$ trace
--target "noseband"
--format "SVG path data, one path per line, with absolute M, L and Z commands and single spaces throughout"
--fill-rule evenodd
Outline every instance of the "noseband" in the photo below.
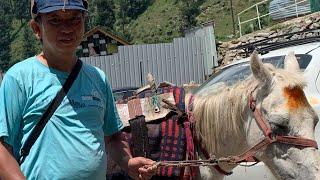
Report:
M 261 110 L 256 106 L 256 101 L 253 97 L 251 92 L 249 96 L 249 106 L 252 112 L 257 124 L 263 133 L 264 137 L 261 141 L 254 146 L 247 150 L 243 153 L 239 155 L 235 156 L 228 157 L 225 163 L 234 164 L 239 164 L 243 162 L 256 162 L 260 161 L 254 156 L 257 152 L 271 144 L 276 142 L 300 147 L 301 148 L 305 148 L 312 147 L 318 149 L 317 141 L 297 136 L 287 136 L 279 135 L 273 132 L 269 124 L 262 115 Z M 209 154 L 204 147 L 200 140 L 194 137 L 195 143 L 196 144 L 200 145 L 200 149 L 206 158 L 208 159 L 210 158 Z M 214 168 L 220 173 L 224 175 L 229 175 L 233 172 L 227 172 L 222 169 L 219 165 L 215 165 Z M 194 96 L 190 96 L 189 106 L 191 107 L 193 106 Z M 193 113 L 189 112 L 191 115 L 191 119 L 194 120 Z M 189 117 L 190 119 L 190 114 Z
M 264 135 L 264 139 L 263 139 L 257 144 L 242 154 L 237 156 L 234 156 L 234 163 L 248 162 L 249 160 L 253 158 L 256 153 L 261 149 L 271 144 L 276 142 L 284 144 L 292 145 L 304 148 L 312 147 L 318 149 L 318 146 L 316 141 L 314 140 L 301 137 L 297 136 L 286 136 L 278 135 L 272 131 L 269 124 L 262 115 L 261 111 L 256 105 L 256 101 L 253 97 L 251 92 L 249 99 L 249 106 L 252 111 L 257 124 L 262 131 Z

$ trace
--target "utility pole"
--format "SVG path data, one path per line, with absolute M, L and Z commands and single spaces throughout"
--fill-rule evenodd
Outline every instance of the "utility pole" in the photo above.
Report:
M 233 32 L 234 36 L 236 36 L 235 21 L 234 17 L 233 4 L 233 0 L 230 0 L 230 5 L 231 9 L 230 7 L 231 11 L 232 21 L 233 28 Z

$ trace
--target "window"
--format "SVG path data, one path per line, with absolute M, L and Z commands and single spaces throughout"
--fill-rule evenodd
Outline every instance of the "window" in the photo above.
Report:
M 197 91 L 201 91 L 201 89 L 203 89 L 213 85 L 217 83 L 222 82 L 226 83 L 228 85 L 232 85 L 247 78 L 251 73 L 250 65 L 250 61 L 248 61 L 241 63 L 232 65 L 223 69 L 209 78 L 209 80 L 199 87 Z M 285 56 L 275 56 L 273 57 L 264 58 L 261 60 L 265 63 L 269 63 L 273 64 L 276 68 L 283 68 L 284 66 L 284 62 Z M 297 54 L 296 56 L 301 70 L 304 71 L 310 62 L 312 58 L 312 56 L 307 54 Z
M 106 49 L 107 47 L 107 53 L 108 55 L 116 53 L 118 53 L 118 48 L 117 44 L 112 43 L 108 43 Z

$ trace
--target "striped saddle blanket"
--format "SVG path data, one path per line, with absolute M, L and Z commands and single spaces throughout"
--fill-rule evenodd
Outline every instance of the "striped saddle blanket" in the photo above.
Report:
M 183 125 L 183 120 L 179 119 L 175 113 L 170 113 L 170 109 L 162 108 L 163 103 L 161 99 L 165 99 L 182 111 L 185 111 L 185 92 L 183 88 L 173 86 L 175 87 L 165 87 L 157 89 L 157 95 L 161 103 L 160 112 L 156 113 L 151 103 L 152 92 L 148 90 L 140 93 L 136 98 L 131 100 L 125 99 L 119 100 L 116 104 L 121 120 L 125 126 L 130 127 L 129 121 L 133 118 L 135 118 L 137 114 L 141 114 L 145 116 L 148 138 L 148 144 L 150 152 L 148 159 L 149 158 L 156 161 L 173 161 L 184 160 L 186 156 L 186 140 L 185 131 Z M 157 176 L 161 177 L 180 178 L 183 172 L 183 168 L 173 167 L 163 167 L 158 169 Z M 130 146 L 133 146 L 130 130 L 127 136 Z

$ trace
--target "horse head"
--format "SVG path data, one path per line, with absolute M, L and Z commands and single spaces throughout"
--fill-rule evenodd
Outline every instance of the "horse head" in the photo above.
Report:
M 253 54 L 251 58 L 251 67 L 254 78 L 258 81 L 257 88 L 253 93 L 253 96 L 256 100 L 257 108 L 261 109 L 261 114 L 267 122 L 272 132 L 272 136 L 283 136 L 303 138 L 309 140 L 315 140 L 315 127 L 318 121 L 317 115 L 308 102 L 303 91 L 305 84 L 302 78 L 297 60 L 294 54 L 291 53 L 285 57 L 284 66 L 284 70 L 276 69 L 271 66 L 263 65 L 257 54 Z M 269 145 L 262 151 L 256 154 L 257 158 L 264 162 L 279 179 L 320 179 L 320 173 L 319 168 L 320 166 L 320 158 L 319 153 L 316 148 L 311 145 L 306 147 L 300 146 L 293 143 L 286 143 L 276 142 Z M 250 113 L 246 122 L 246 137 L 248 145 L 251 146 L 258 142 L 262 137 L 261 131 L 254 119 L 253 113 Z
M 194 99 L 194 115 L 197 120 L 196 125 L 196 134 L 210 154 L 220 157 L 226 157 L 230 156 L 234 157 L 236 163 L 247 160 L 253 157 L 265 163 L 276 177 L 280 179 L 320 179 L 320 157 L 315 140 L 314 132 L 318 119 L 317 115 L 308 102 L 303 91 L 305 84 L 302 74 L 299 69 L 299 65 L 293 53 L 286 56 L 284 64 L 285 69 L 277 69 L 270 64 L 263 64 L 257 54 L 253 53 L 250 62 L 252 75 L 244 81 L 232 86 L 220 85 L 213 88 L 209 88 L 201 94 L 196 94 Z M 226 171 L 230 171 L 236 166 L 229 163 L 220 163 L 221 167 Z M 222 178 L 218 175 L 213 175 L 215 179 Z

